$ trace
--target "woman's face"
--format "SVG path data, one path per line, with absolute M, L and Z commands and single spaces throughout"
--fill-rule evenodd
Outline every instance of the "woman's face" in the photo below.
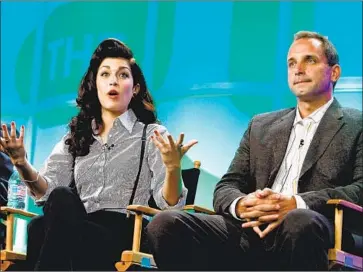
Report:
M 96 82 L 98 96 L 102 109 L 102 113 L 108 112 L 116 116 L 120 115 L 126 111 L 133 95 L 136 95 L 139 90 L 139 85 L 134 86 L 130 65 L 128 60 L 123 58 L 105 58 L 100 65 L 97 73 Z

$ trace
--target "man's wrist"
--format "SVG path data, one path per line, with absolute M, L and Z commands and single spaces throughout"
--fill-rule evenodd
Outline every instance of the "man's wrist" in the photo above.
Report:
M 300 195 L 293 195 L 293 197 L 296 203 L 296 208 L 299 209 L 309 209 L 309 208 L 305 202 Z
M 237 213 L 238 213 L 237 209 L 239 201 L 244 197 L 239 197 L 235 199 L 231 204 L 229 208 L 229 212 L 235 219 L 240 220 L 241 220 L 241 219 Z

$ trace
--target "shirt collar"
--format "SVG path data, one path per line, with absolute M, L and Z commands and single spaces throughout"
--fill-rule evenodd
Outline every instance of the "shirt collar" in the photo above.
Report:
M 114 123 L 115 125 L 115 122 L 120 122 L 126 129 L 131 135 L 132 131 L 134 125 L 137 120 L 137 118 L 135 114 L 132 109 L 128 109 L 128 110 L 115 119 Z M 93 133 L 94 135 L 98 135 L 99 131 L 96 129 L 95 120 L 92 120 L 92 125 Z
M 333 96 L 329 101 L 319 108 L 317 109 L 312 113 L 308 116 L 304 118 L 305 119 L 309 119 L 313 121 L 315 123 L 319 123 L 327 110 L 332 103 L 334 99 Z M 293 126 L 294 125 L 299 122 L 303 120 L 300 114 L 298 107 L 296 107 L 296 114 Z
M 130 133 L 131 133 L 134 125 L 137 120 L 137 118 L 135 114 L 132 109 L 128 109 L 125 113 L 122 114 L 117 118 L 121 123 L 128 131 Z

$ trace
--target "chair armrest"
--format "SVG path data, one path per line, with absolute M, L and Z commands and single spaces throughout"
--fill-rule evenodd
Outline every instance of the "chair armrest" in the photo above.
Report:
M 21 256 L 17 253 L 13 253 L 16 255 L 11 255 L 13 251 L 13 237 L 14 231 L 13 231 L 15 215 L 18 215 L 30 218 L 37 216 L 37 214 L 18 209 L 5 206 L 4 207 L 0 207 L 0 213 L 2 213 L 6 215 L 6 219 L 2 223 L 6 225 L 6 246 L 5 250 L 1 250 L 2 257 L 11 258 L 16 258 L 13 256 Z M 5 255 L 3 254 L 10 254 L 9 256 Z
M 341 250 L 342 240 L 342 235 L 343 227 L 352 233 L 362 236 L 363 234 L 363 207 L 360 206 L 345 200 L 339 199 L 331 199 L 327 201 L 328 205 L 334 208 L 335 218 L 334 217 L 335 235 L 335 243 L 334 250 Z
M 327 201 L 327 204 L 332 205 L 340 206 L 344 208 L 348 208 L 354 210 L 358 212 L 363 213 L 363 207 L 360 206 L 351 202 L 345 200 L 339 199 L 331 199 Z
M 154 209 L 147 206 L 139 205 L 131 205 L 127 206 L 127 211 L 130 211 L 135 212 L 135 217 L 134 230 L 133 237 L 132 252 L 139 252 L 140 250 L 140 246 L 142 227 L 142 219 L 143 215 L 153 216 L 161 212 L 161 210 Z
M 332 199 L 327 201 L 327 204 L 335 208 L 335 220 L 341 220 L 342 228 L 343 227 L 353 233 L 358 235 L 363 236 L 363 207 L 345 200 L 339 199 Z M 341 219 L 337 218 L 342 217 Z
M 0 208 L 0 212 L 6 214 L 15 214 L 20 215 L 31 218 L 36 216 L 39 215 L 31 212 L 28 212 L 23 210 L 9 207 L 5 206 L 1 207 Z
M 151 216 L 155 215 L 161 212 L 161 210 L 156 209 L 148 207 L 149 206 L 137 205 L 129 205 L 126 210 L 135 212 L 137 214 L 143 214 Z
M 183 210 L 188 211 L 190 211 L 191 210 L 196 212 L 209 214 L 211 215 L 216 214 L 215 212 L 206 208 L 201 207 L 196 205 L 187 205 L 183 207 Z

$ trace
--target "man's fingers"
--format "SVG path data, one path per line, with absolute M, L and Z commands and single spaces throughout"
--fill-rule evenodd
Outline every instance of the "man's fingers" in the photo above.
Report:
M 239 215 L 241 219 L 254 219 L 259 218 L 263 216 L 267 216 L 276 214 L 276 211 L 267 212 L 256 210 L 255 210 L 248 212 L 244 212 Z
M 240 214 L 239 217 L 242 219 L 253 219 L 257 218 L 263 214 L 264 213 L 262 213 L 259 211 L 252 211 L 250 212 L 245 212 Z
M 279 218 L 279 214 L 271 214 L 267 215 L 264 215 L 259 217 L 258 220 L 258 221 L 263 222 L 270 222 L 275 221 Z
M 253 206 L 261 205 L 265 204 L 272 205 L 277 204 L 277 202 L 276 200 L 263 198 L 262 199 L 258 198 L 246 198 L 242 201 L 241 205 L 248 207 Z
M 259 198 L 262 198 L 263 197 L 262 192 L 262 191 L 263 190 L 259 189 L 255 191 L 255 196 Z
M 254 232 L 257 233 L 257 236 L 258 234 L 261 239 L 262 232 L 259 227 L 253 227 Z
M 250 207 L 249 207 L 245 210 L 248 212 L 255 210 L 260 211 L 267 212 L 274 211 L 278 211 L 280 209 L 280 205 L 278 204 L 261 204 Z
M 265 194 L 267 194 L 276 193 L 270 188 L 265 188 L 261 191 Z
M 245 207 L 254 206 L 258 203 L 256 202 L 260 199 L 250 199 L 246 198 L 242 200 L 240 204 Z
M 250 221 L 242 224 L 242 228 L 257 227 L 263 224 L 265 224 L 265 223 L 257 221 Z
M 269 224 L 262 232 L 260 237 L 263 238 L 267 236 L 267 234 L 274 230 L 281 222 L 280 221 L 276 221 L 274 222 Z
M 258 198 L 265 198 L 272 195 L 276 194 L 277 193 L 272 190 L 273 189 L 267 188 L 262 189 L 264 190 L 259 189 L 254 192 L 255 196 Z
M 282 200 L 280 199 L 284 196 L 283 195 L 279 193 L 275 193 L 275 194 L 268 195 L 266 198 L 266 199 L 273 200 Z
M 262 197 L 266 197 L 271 195 L 276 194 L 272 189 L 268 188 L 264 188 L 261 192 L 262 193 L 260 193 Z
M 255 196 L 259 198 L 263 198 L 272 194 L 275 194 L 275 192 L 269 188 L 265 188 L 262 190 L 260 189 L 256 190 L 255 195 L 257 195 Z

